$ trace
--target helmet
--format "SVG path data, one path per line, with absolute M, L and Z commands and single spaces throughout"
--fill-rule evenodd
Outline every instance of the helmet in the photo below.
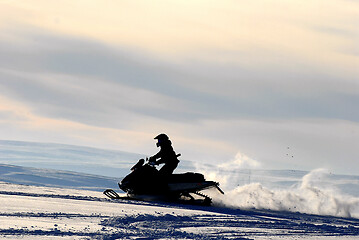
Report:
M 162 140 L 169 140 L 169 138 L 166 134 L 162 133 L 158 135 L 153 139 Z
M 170 140 L 169 139 L 169 138 L 166 134 L 162 133 L 160 134 L 153 139 L 157 139 L 158 141 L 156 145 L 157 145 L 157 147 L 161 146 L 162 144 L 163 143 Z

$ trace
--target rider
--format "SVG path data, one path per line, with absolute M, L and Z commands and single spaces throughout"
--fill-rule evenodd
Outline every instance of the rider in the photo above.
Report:
M 152 162 L 156 165 L 163 163 L 165 164 L 159 171 L 160 174 L 165 175 L 171 175 L 178 165 L 179 161 L 177 158 L 180 155 L 176 155 L 175 151 L 173 149 L 172 144 L 167 135 L 163 133 L 162 133 L 157 136 L 153 139 L 157 139 L 157 141 L 156 146 L 161 148 L 159 152 L 150 158 L 150 162 Z M 160 160 L 156 161 L 156 160 L 160 158 Z

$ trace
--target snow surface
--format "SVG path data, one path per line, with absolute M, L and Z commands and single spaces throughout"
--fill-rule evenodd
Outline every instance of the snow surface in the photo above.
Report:
M 0 164 L 0 238 L 11 239 L 290 239 L 359 239 L 359 176 L 336 175 L 323 169 L 318 169 L 310 172 L 290 170 L 249 170 L 232 168 L 226 169 L 217 166 L 199 165 L 194 170 L 204 173 L 207 179 L 220 182 L 225 195 L 221 195 L 214 191 L 206 191 L 214 200 L 214 206 L 205 207 L 159 202 L 146 202 L 127 200 L 109 200 L 101 192 L 107 188 L 117 189 L 117 182 L 129 171 L 124 167 L 130 167 L 137 159 L 138 155 L 90 148 L 53 144 L 37 144 L 22 142 L 0 141 L 0 161 L 5 164 Z M 84 173 L 64 170 L 78 170 L 73 168 L 58 170 L 54 170 L 60 166 L 61 161 L 65 161 L 69 167 L 87 163 L 93 166 L 98 164 L 105 172 L 112 167 L 117 170 L 106 176 L 102 176 L 90 168 L 86 168 Z M 37 166 L 34 162 L 44 167 L 52 166 L 53 169 L 35 168 L 24 165 Z M 111 156 L 117 161 L 115 165 L 104 160 Z M 187 162 L 181 171 L 192 166 Z M 116 177 L 112 176 L 118 169 L 122 169 Z M 97 158 L 103 160 L 96 163 Z
M 359 239 L 359 219 L 312 215 L 297 213 L 262 210 L 244 210 L 222 207 L 204 207 L 154 202 L 142 202 L 127 200 L 110 200 L 105 198 L 101 192 L 94 191 L 44 187 L 12 184 L 1 182 L 0 187 L 0 238 L 23 239 L 137 239 L 274 239 Z
M 230 202 L 225 202 L 226 197 L 233 200 L 233 193 L 228 193 L 221 199 L 212 193 L 216 205 L 209 207 L 205 207 L 159 202 L 145 202 L 129 200 L 108 200 L 100 191 L 82 190 L 78 184 L 77 189 L 70 189 L 66 184 L 60 188 L 61 181 L 54 187 L 44 186 L 51 176 L 61 176 L 65 173 L 61 170 L 57 175 L 55 170 L 49 170 L 0 165 L 0 172 L 16 177 L 16 171 L 27 171 L 27 175 L 36 174 L 36 178 L 28 177 L 37 181 L 36 185 L 24 185 L 5 182 L 0 182 L 0 238 L 11 239 L 294 239 L 359 239 L 359 218 L 316 215 L 288 211 L 284 209 L 277 211 L 262 208 L 258 206 L 239 208 L 236 201 Z M 90 175 L 86 174 L 71 172 L 71 178 L 75 176 L 78 182 L 85 184 Z M 82 187 L 86 188 L 97 179 L 98 183 L 107 182 L 108 179 L 100 176 L 92 175 L 92 181 Z M 260 185 L 256 184 L 249 184 L 244 186 L 247 190 Z M 263 193 L 258 192 L 246 192 L 248 196 Z M 304 204 L 312 205 L 304 200 Z M 264 200 L 268 197 L 263 195 Z

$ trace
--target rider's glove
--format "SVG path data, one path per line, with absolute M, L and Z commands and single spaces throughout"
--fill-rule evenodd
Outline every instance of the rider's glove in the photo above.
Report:
M 152 157 L 150 157 L 148 161 L 150 165 L 154 166 L 155 164 L 156 166 L 156 159 L 155 159 Z

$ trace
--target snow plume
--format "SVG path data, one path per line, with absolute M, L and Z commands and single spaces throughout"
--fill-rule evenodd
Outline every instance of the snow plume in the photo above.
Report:
M 240 184 L 248 183 L 250 175 L 250 169 L 254 169 L 260 166 L 260 162 L 259 162 L 240 152 L 238 152 L 233 159 L 227 162 L 222 163 L 216 166 L 210 165 L 203 165 L 196 163 L 194 164 L 197 171 L 203 173 L 207 180 L 211 180 L 215 181 L 220 182 L 222 188 L 226 190 L 231 189 Z
M 345 217 L 359 217 L 359 198 L 350 196 L 346 196 L 340 193 L 338 189 L 333 188 L 328 180 L 330 175 L 326 170 L 318 169 L 306 174 L 297 185 L 288 189 L 277 189 L 273 190 L 263 186 L 261 183 L 252 183 L 237 187 L 230 191 L 227 191 L 225 195 L 216 197 L 214 201 L 216 204 L 228 207 L 247 209 L 268 209 L 278 211 L 286 211 L 299 212 L 311 214 L 326 215 Z
M 241 169 L 248 168 L 258 168 L 260 165 L 261 164 L 257 161 L 240 152 L 238 152 L 235 156 L 234 160 L 233 160 L 229 162 L 225 163 L 219 165 L 220 168 L 230 169 L 234 167 L 235 168 L 243 168 Z
M 261 163 L 239 152 L 238 152 L 233 160 L 213 166 L 213 165 L 196 165 L 197 171 L 203 173 L 206 179 L 219 182 L 221 187 L 224 191 L 225 195 L 214 195 L 214 192 L 209 193 L 212 197 L 215 204 L 222 206 L 244 209 L 266 209 L 278 211 L 288 211 L 312 214 L 359 218 L 359 183 L 359 176 L 348 176 L 332 174 L 324 169 L 317 169 L 310 172 L 291 170 L 267 170 L 259 169 Z

